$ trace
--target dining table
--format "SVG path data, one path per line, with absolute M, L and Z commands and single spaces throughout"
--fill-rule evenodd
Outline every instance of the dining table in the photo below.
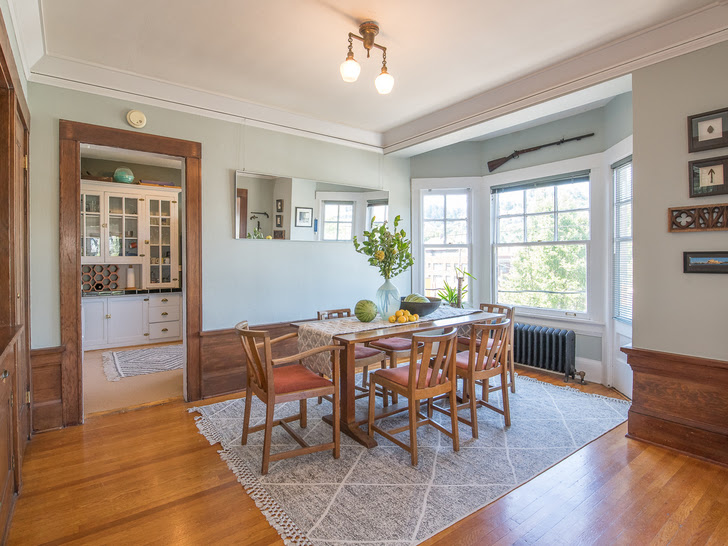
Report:
M 435 331 L 454 327 L 460 329 L 467 328 L 471 325 L 500 318 L 504 315 L 485 312 L 474 309 L 462 309 L 443 306 L 431 314 L 414 322 L 400 323 L 391 323 L 378 317 L 372 322 L 364 323 L 353 317 L 313 321 L 295 322 L 291 324 L 298 328 L 298 345 L 299 351 L 332 344 L 340 344 L 343 348 L 340 363 L 340 430 L 367 448 L 378 446 L 376 440 L 359 427 L 367 418 L 357 420 L 355 398 L 356 369 L 355 364 L 355 345 L 392 337 L 407 337 L 429 331 Z M 303 365 L 317 373 L 331 376 L 331 360 L 324 353 L 316 358 L 304 359 Z M 333 415 L 326 415 L 323 421 L 333 424 Z

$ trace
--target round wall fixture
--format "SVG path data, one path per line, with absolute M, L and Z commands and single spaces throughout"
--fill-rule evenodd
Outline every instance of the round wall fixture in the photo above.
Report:
M 130 110 L 127 114 L 126 118 L 128 123 L 135 128 L 143 128 L 146 124 L 146 117 L 144 113 L 140 111 L 136 110 Z

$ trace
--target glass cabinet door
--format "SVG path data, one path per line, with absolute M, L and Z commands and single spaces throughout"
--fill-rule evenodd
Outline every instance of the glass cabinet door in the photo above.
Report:
M 102 235 L 101 231 L 102 225 L 102 192 L 97 193 L 81 193 L 81 215 L 80 219 L 81 231 L 81 255 L 83 263 L 99 263 L 103 261 L 102 243 Z
M 139 198 L 133 196 L 113 195 L 107 195 L 107 203 L 108 231 L 106 255 L 106 259 L 115 263 L 135 262 L 139 261 L 139 225 L 140 203 Z
M 178 261 L 176 255 L 176 245 L 173 222 L 177 222 L 174 214 L 176 203 L 171 199 L 148 197 L 149 241 L 149 272 L 148 283 L 149 287 L 176 287 L 178 279 Z

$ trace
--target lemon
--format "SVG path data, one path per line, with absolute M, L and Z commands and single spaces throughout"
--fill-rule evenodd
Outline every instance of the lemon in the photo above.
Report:
M 414 319 L 415 321 L 419 320 L 419 315 L 417 314 L 415 314 L 412 316 L 416 318 Z
M 397 319 L 398 318 L 394 315 L 393 315 L 389 317 L 388 320 L 391 323 L 395 323 Z
M 404 315 L 400 315 L 397 319 L 397 322 L 400 323 L 405 323 L 409 320 Z
M 407 317 L 411 316 L 411 314 L 409 310 L 405 310 L 404 312 L 404 316 L 408 316 Z
M 395 312 L 395 317 L 400 317 L 404 315 L 405 313 L 405 311 L 400 309 Z
M 415 322 L 417 320 L 416 315 L 410 315 L 408 318 L 409 322 Z

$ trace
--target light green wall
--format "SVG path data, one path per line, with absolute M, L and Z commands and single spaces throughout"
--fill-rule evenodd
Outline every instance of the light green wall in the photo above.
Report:
M 689 199 L 687 172 L 688 161 L 728 155 L 727 148 L 688 154 L 687 116 L 728 107 L 728 71 L 728 41 L 719 44 L 642 69 L 633 74 L 634 113 L 634 301 L 633 346 L 661 351 L 728 360 L 728 337 L 726 333 L 726 311 L 728 307 L 728 277 L 724 275 L 686 274 L 682 272 L 682 252 L 687 251 L 728 251 L 728 232 L 672 233 L 667 232 L 666 213 L 668 207 L 705 205 L 728 202 L 726 195 Z
M 505 163 L 495 172 L 503 172 L 602 152 L 632 134 L 632 93 L 625 93 L 614 98 L 603 107 L 538 126 L 480 142 L 464 142 L 415 156 L 411 161 L 412 178 L 427 178 L 481 176 L 489 174 L 486 162 L 510 155 L 513 151 L 593 132 L 595 136 L 585 139 L 547 148 L 522 155 Z
M 233 235 L 233 199 L 234 177 L 236 169 L 389 190 L 391 215 L 401 215 L 408 231 L 410 220 L 409 160 L 386 158 L 379 154 L 334 144 L 112 98 L 30 83 L 28 96 L 32 111 L 31 142 L 31 300 L 32 344 L 34 348 L 58 345 L 60 341 L 58 218 L 58 120 L 64 119 L 129 130 L 125 117 L 127 111 L 134 108 L 145 112 L 149 121 L 142 132 L 202 142 L 202 257 L 203 329 L 229 328 L 241 319 L 256 324 L 311 318 L 318 309 L 354 306 L 358 299 L 372 298 L 381 281 L 375 269 L 367 265 L 365 257 L 355 253 L 350 243 L 234 240 Z M 393 280 L 403 293 L 408 293 L 411 287 L 410 274 L 403 274 Z

